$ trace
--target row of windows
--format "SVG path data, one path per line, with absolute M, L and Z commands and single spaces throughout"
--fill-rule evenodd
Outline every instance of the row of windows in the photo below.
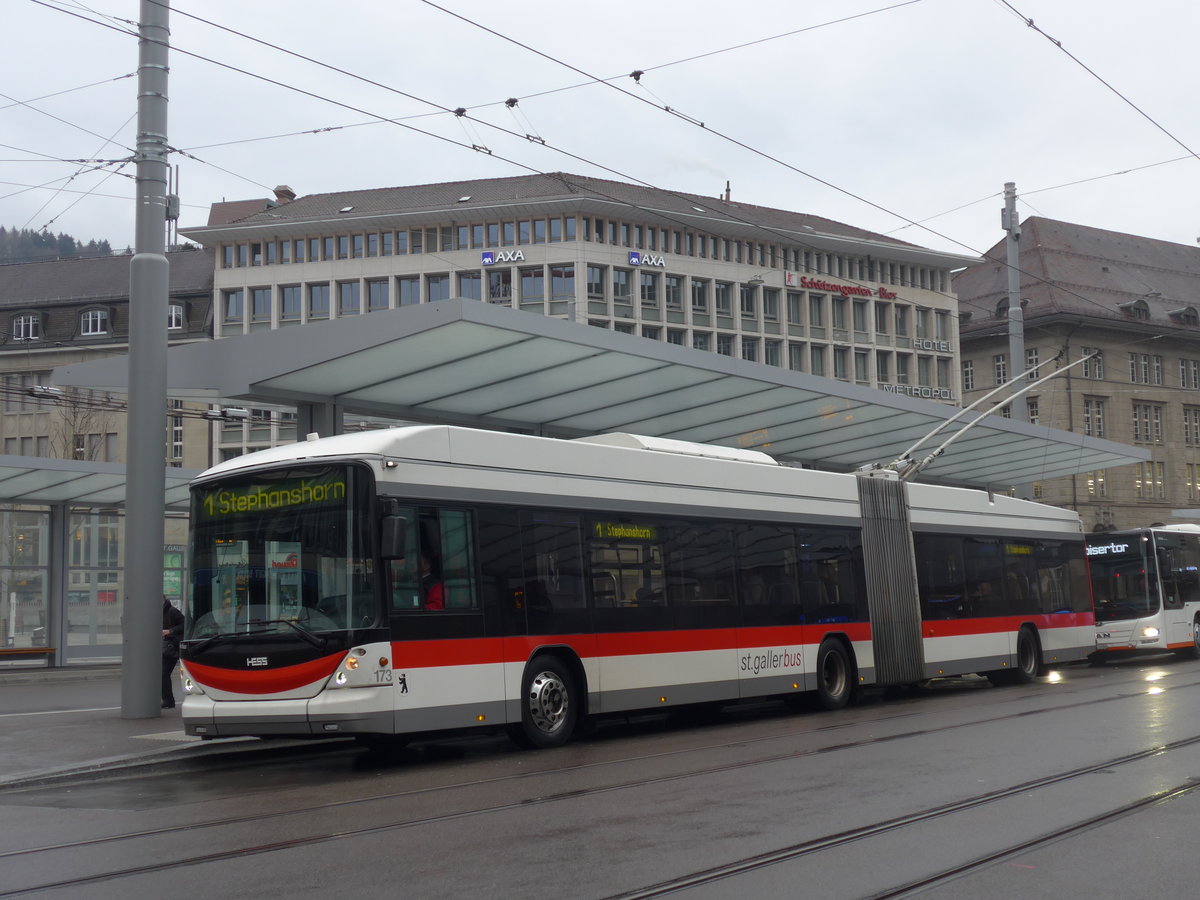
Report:
M 1162 501 L 1167 499 L 1166 488 L 1166 464 L 1158 461 L 1147 461 L 1134 464 L 1132 472 L 1132 481 L 1136 498 L 1140 500 Z M 1089 500 L 1103 500 L 1109 498 L 1109 479 L 1107 470 L 1097 470 L 1083 473 L 1084 482 Z M 1188 462 L 1185 466 L 1185 482 L 1187 490 L 1187 500 L 1194 503 L 1200 501 L 1200 464 Z
M 577 240 L 577 218 L 567 217 L 464 225 L 436 226 L 397 231 L 302 238 L 289 240 L 224 244 L 221 251 L 222 268 L 230 268 L 405 255 L 565 242 Z
M 457 272 L 227 290 L 223 293 L 222 322 L 242 323 L 249 311 L 250 322 L 283 322 L 320 319 L 446 299 L 452 296 L 507 304 L 515 297 L 524 305 L 575 299 L 575 267 L 571 264 L 463 271 Z M 949 312 L 878 301 L 848 301 L 846 297 L 787 291 L 785 311 L 788 323 L 823 329 L 827 321 L 835 331 L 853 331 L 865 341 L 869 318 L 876 334 L 908 337 L 911 330 L 917 339 L 948 340 L 951 325 Z M 644 310 L 681 310 L 686 285 L 693 314 L 709 314 L 710 293 L 716 315 L 733 318 L 733 283 L 642 272 L 638 276 L 640 306 Z M 587 266 L 587 289 L 589 300 L 612 299 L 617 315 L 632 315 L 633 270 Z M 780 290 L 741 283 L 739 290 L 739 312 L 743 319 L 780 321 Z
M 242 323 L 248 311 L 250 322 L 270 323 L 276 314 L 280 323 L 325 319 L 334 316 L 347 316 L 425 302 L 435 302 L 455 296 L 478 300 L 487 299 L 491 302 L 510 303 L 515 294 L 523 304 L 573 300 L 575 296 L 574 266 L 570 264 L 509 269 L 440 273 L 375 279 L 313 283 L 227 290 L 222 293 L 221 316 L 224 323 Z
M 588 264 L 585 275 L 588 300 L 611 300 L 618 304 L 632 305 L 633 287 L 637 283 L 639 302 L 643 308 L 682 310 L 686 297 L 693 313 L 734 317 L 734 297 L 737 296 L 737 313 L 744 317 L 777 320 L 785 310 L 788 323 L 825 327 L 865 334 L 869 331 L 905 337 L 913 331 L 918 339 L 950 340 L 950 312 L 881 301 L 871 301 L 800 291 L 782 291 L 785 306 L 781 309 L 781 290 L 750 283 L 741 283 L 671 274 L 629 270 Z
M 231 268 L 456 251 L 570 242 L 578 239 L 659 253 L 718 260 L 845 278 L 853 280 L 947 292 L 948 270 L 877 261 L 874 257 L 848 256 L 771 243 L 732 240 L 703 233 L 659 228 L 648 225 L 588 217 L 566 217 L 436 226 L 394 231 L 330 235 L 273 241 L 255 241 L 222 245 L 222 268 Z
M 690 333 L 690 346 L 696 349 L 822 376 L 864 384 L 879 383 L 952 389 L 950 359 L 886 350 L 873 351 L 825 344 L 771 339 L 693 329 Z M 682 346 L 689 346 L 689 330 L 642 324 L 639 329 L 632 323 L 611 323 L 601 320 L 589 320 L 590 325 L 627 334 L 639 334 L 645 338 Z
M 1163 386 L 1165 378 L 1164 357 L 1160 355 L 1130 352 L 1128 356 L 1129 383 Z M 1081 348 L 1081 356 L 1085 361 L 1081 364 L 1080 373 L 1083 378 L 1101 381 L 1104 377 L 1103 355 L 1097 348 Z M 1200 359 L 1179 358 L 1179 386 L 1187 389 L 1200 390 Z M 1007 354 L 997 354 L 992 357 L 994 382 L 997 386 L 1005 383 L 1009 379 Z M 964 391 L 974 390 L 977 384 L 974 360 L 963 360 L 962 365 Z M 1026 348 L 1026 371 L 1037 365 L 1039 352 L 1037 348 Z M 1041 373 L 1029 373 L 1030 380 L 1040 377 Z
M 869 615 L 859 530 L 850 528 L 703 521 L 681 518 L 584 516 L 545 510 L 455 510 L 426 507 L 406 511 L 420 526 L 405 561 L 424 556 L 440 600 L 432 603 L 412 564 L 392 565 L 389 583 L 392 613 L 498 610 L 502 633 L 584 633 L 590 631 L 649 630 L 795 624 L 830 624 L 867 621 Z M 920 535 L 914 541 L 923 619 L 938 619 L 1084 610 L 1090 606 L 1081 546 L 1064 542 Z M 408 620 L 403 627 L 419 630 L 436 626 Z M 477 578 L 470 561 L 476 560 L 481 578 Z M 469 618 L 457 627 L 470 629 Z
M 110 462 L 119 462 L 119 449 L 118 436 L 114 431 L 104 433 L 79 433 L 69 436 L 70 448 L 70 459 Z M 35 436 L 5 437 L 3 447 L 4 455 L 12 455 L 46 457 L 50 456 L 49 436 Z
M 39 341 L 43 335 L 43 315 L 39 313 L 23 313 L 11 318 L 9 335 L 11 339 L 19 341 Z M 110 315 L 108 309 L 90 309 L 81 313 L 79 319 L 79 334 L 84 337 L 108 335 L 111 328 Z M 179 330 L 185 326 L 185 312 L 182 304 L 169 304 L 168 310 L 167 326 L 169 330 Z

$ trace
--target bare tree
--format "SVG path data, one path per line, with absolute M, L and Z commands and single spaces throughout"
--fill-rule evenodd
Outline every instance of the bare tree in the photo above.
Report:
M 49 429 L 48 452 L 51 457 L 95 461 L 104 454 L 105 435 L 113 431 L 112 422 L 113 410 L 107 407 L 104 400 L 95 396 L 91 391 L 69 388 L 56 398 L 55 404 L 57 408 Z

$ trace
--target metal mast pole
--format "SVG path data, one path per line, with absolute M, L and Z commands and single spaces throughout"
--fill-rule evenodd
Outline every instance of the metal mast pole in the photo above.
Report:
M 127 500 L 124 615 L 123 624 L 122 718 L 147 718 L 160 715 L 161 619 L 164 524 L 167 309 L 169 282 L 165 240 L 167 217 L 167 135 L 169 7 L 165 0 L 141 0 L 138 81 L 137 190 L 134 255 L 130 265 L 129 359 L 129 403 L 127 453 Z
M 1019 371 L 1026 366 L 1020 286 L 1019 254 L 1018 243 L 1021 232 L 1016 209 L 1016 192 L 1015 183 L 1005 183 L 1005 207 L 1002 217 L 1002 227 L 1009 233 L 1006 241 L 1008 285 L 1008 329 L 1010 364 L 1010 371 Z M 1024 395 L 1019 395 L 1011 401 L 1011 418 L 1022 421 L 1028 421 L 1027 405 Z

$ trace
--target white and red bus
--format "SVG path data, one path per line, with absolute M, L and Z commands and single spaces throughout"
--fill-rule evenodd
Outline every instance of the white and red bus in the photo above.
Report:
M 299 442 L 224 462 L 198 477 L 192 486 L 191 569 L 182 655 L 185 729 L 191 735 L 402 735 L 501 725 L 527 746 L 565 743 L 581 716 L 812 692 L 827 709 L 845 706 L 858 686 L 915 683 L 929 678 L 980 672 L 999 682 L 1032 680 L 1047 665 L 1086 658 L 1096 636 L 1079 518 L 1064 510 L 978 491 L 902 482 L 892 472 L 869 477 L 785 467 L 763 453 L 619 434 L 563 440 L 445 426 L 414 426 Z
M 1184 524 L 1088 534 L 1087 545 L 1097 624 L 1097 640 L 1092 662 L 1156 651 L 1171 651 L 1188 658 L 1200 658 L 1200 525 Z

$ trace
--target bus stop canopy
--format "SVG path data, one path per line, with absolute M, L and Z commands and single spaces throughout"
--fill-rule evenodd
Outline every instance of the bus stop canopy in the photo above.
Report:
M 169 396 L 243 405 L 286 405 L 300 409 L 301 434 L 317 421 L 323 434 L 340 430 L 343 414 L 523 431 L 568 438 L 616 431 L 761 450 L 784 462 L 844 473 L 867 464 L 890 462 L 958 411 L 958 407 L 470 300 L 454 299 L 169 348 L 167 377 Z M 992 415 L 968 414 L 922 448 L 918 456 L 977 418 L 981 420 L 921 473 L 922 481 L 1000 488 L 1148 460 L 1150 451 Z M 55 369 L 54 384 L 127 392 L 127 360 L 114 358 Z M 1050 381 L 1041 393 L 1056 389 Z
M 61 504 L 99 508 L 124 506 L 127 478 L 125 464 L 22 456 L 0 456 L 0 497 L 5 503 L 47 505 Z M 187 510 L 188 506 L 188 482 L 199 473 L 193 470 L 167 469 L 164 484 L 166 508 Z

